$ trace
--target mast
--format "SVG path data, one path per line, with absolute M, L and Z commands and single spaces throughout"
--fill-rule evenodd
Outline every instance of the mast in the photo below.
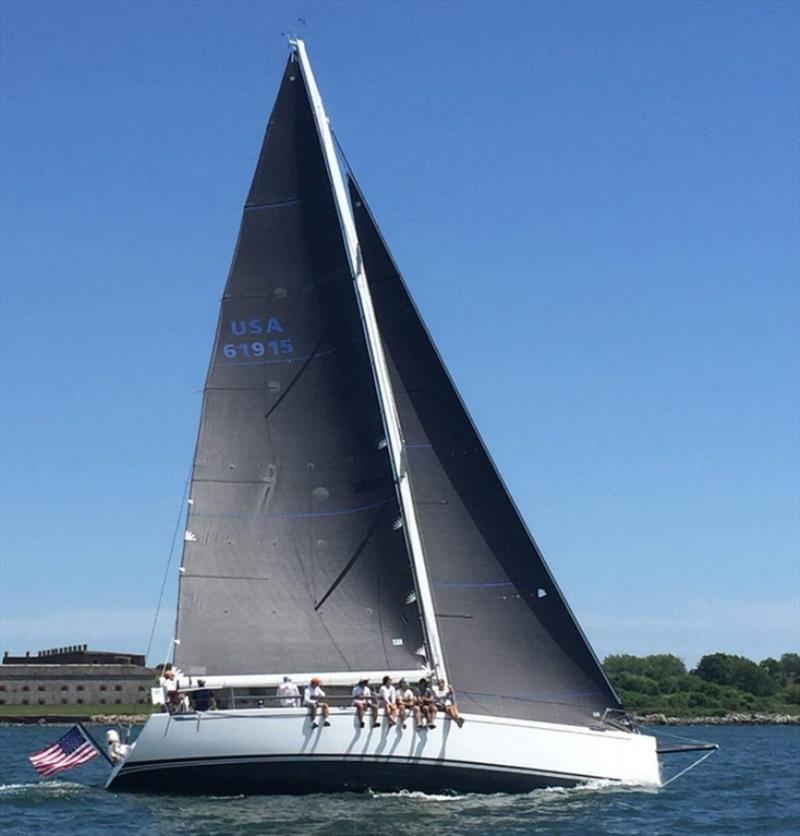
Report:
M 362 321 L 386 435 L 386 439 L 396 486 L 406 540 L 410 554 L 418 595 L 429 660 L 436 676 L 447 679 L 420 531 L 413 499 L 409 474 L 405 465 L 404 445 L 398 413 L 382 343 L 362 258 L 354 220 L 338 158 L 336 154 L 329 123 L 303 40 L 290 38 L 290 45 L 299 62 L 306 84 L 332 188 Z

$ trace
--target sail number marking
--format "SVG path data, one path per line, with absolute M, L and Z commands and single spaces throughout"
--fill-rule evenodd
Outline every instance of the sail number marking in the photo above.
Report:
M 235 341 L 223 343 L 222 352 L 228 360 L 279 357 L 294 354 L 294 347 L 292 339 L 286 338 L 263 339 L 240 341 L 235 338 L 247 337 L 251 335 L 260 335 L 283 334 L 285 330 L 279 319 L 274 317 L 261 317 L 254 319 L 229 320 L 229 339 L 233 338 Z
M 249 358 L 253 357 L 258 358 L 263 357 L 265 354 L 273 356 L 292 354 L 294 350 L 292 340 L 290 339 L 282 339 L 280 340 L 273 340 L 266 343 L 259 341 L 248 343 L 242 343 L 236 344 L 228 343 L 223 346 L 223 352 L 226 358 L 233 359 L 240 357 Z

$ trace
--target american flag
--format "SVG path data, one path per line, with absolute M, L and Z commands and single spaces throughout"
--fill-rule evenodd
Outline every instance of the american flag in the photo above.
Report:
M 53 744 L 28 758 L 41 777 L 50 777 L 62 771 L 78 766 L 91 760 L 100 753 L 79 726 L 74 726 L 66 734 Z

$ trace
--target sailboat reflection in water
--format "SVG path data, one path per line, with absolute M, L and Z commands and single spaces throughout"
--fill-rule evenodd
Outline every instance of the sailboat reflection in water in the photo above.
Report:
M 521 518 L 447 373 L 351 172 L 344 173 L 302 40 L 295 40 L 280 87 L 244 208 L 240 234 L 225 290 L 204 396 L 193 472 L 181 575 L 175 662 L 182 691 L 196 687 L 199 676 L 214 693 L 219 710 L 151 715 L 133 749 L 109 780 L 110 789 L 220 793 L 310 792 L 365 789 L 481 792 L 518 791 L 604 779 L 647 786 L 660 783 L 655 739 L 634 729 Z M 433 728 L 390 726 L 387 717 L 361 727 L 350 689 L 361 680 L 380 682 L 384 675 L 416 682 L 422 677 L 454 683 L 464 727 L 444 713 Z M 317 725 L 306 706 L 280 705 L 274 689 L 287 677 L 305 686 L 316 675 L 325 683 L 331 726 Z

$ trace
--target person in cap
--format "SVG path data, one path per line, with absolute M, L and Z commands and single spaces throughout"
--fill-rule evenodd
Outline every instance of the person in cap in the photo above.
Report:
M 312 722 L 311 725 L 313 729 L 318 727 L 317 717 L 318 711 L 322 713 L 324 726 L 329 726 L 331 725 L 328 719 L 330 710 L 328 704 L 323 701 L 326 695 L 321 686 L 323 682 L 317 677 L 310 679 L 310 684 L 305 690 L 304 695 L 303 704 L 309 708 Z
M 428 684 L 427 679 L 423 677 L 418 681 L 417 696 L 417 704 L 419 705 L 422 716 L 426 719 L 427 725 L 423 725 L 422 728 L 436 729 L 435 723 L 437 712 L 433 693 Z
M 389 726 L 395 726 L 398 709 L 396 702 L 396 690 L 389 675 L 383 677 L 379 693 L 380 695 L 380 702 L 387 717 Z
M 421 710 L 416 698 L 406 679 L 402 678 L 398 684 L 397 693 L 397 702 L 401 713 L 400 717 L 404 729 L 405 725 L 404 720 L 407 713 L 412 713 L 414 717 L 415 723 L 417 728 L 423 728 L 421 721 Z
M 456 722 L 459 728 L 463 726 L 465 721 L 460 716 L 456 702 L 452 686 L 445 683 L 444 679 L 438 679 L 432 690 L 435 700 L 436 708 L 441 711 L 444 711 L 449 718 Z
M 208 711 L 216 708 L 215 698 L 213 692 L 205 687 L 207 682 L 203 679 L 198 679 L 199 690 L 193 691 L 193 698 L 195 711 Z
M 279 705 L 283 707 L 295 707 L 299 705 L 300 699 L 300 693 L 296 684 L 294 684 L 290 676 L 284 676 L 282 682 L 278 685 L 276 693 L 280 698 Z
M 373 698 L 368 679 L 359 680 L 356 686 L 352 689 L 352 704 L 355 708 L 357 718 L 361 728 L 365 728 L 364 716 L 364 712 L 368 707 L 371 712 L 373 727 L 379 727 L 378 714 L 378 708 Z
M 189 710 L 189 702 L 188 698 L 179 688 L 179 682 L 174 668 L 171 665 L 164 671 L 163 678 L 167 709 L 169 713 L 181 713 Z

